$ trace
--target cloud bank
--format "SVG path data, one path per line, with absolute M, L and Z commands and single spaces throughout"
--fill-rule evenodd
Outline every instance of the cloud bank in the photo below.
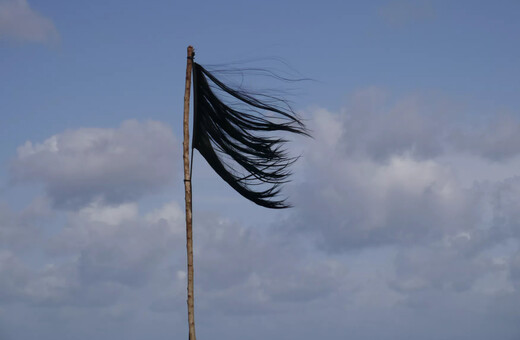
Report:
M 416 338 L 423 339 L 515 339 L 519 337 L 518 325 L 520 290 L 520 159 L 515 134 L 520 125 L 515 117 L 501 115 L 469 122 L 462 115 L 446 116 L 436 103 L 414 95 L 396 100 L 379 89 L 367 89 L 353 94 L 349 106 L 334 114 L 322 109 L 309 113 L 314 139 L 305 142 L 296 182 L 288 188 L 295 208 L 280 215 L 275 223 L 255 229 L 236 218 L 200 209 L 195 215 L 196 311 L 199 337 L 263 339 L 267 338 L 312 339 L 325 335 L 331 338 L 376 339 Z M 170 201 L 146 210 L 138 200 L 154 192 L 171 179 L 180 159 L 172 132 L 163 123 L 129 121 L 114 129 L 79 129 L 58 134 L 41 143 L 27 143 L 19 148 L 12 170 L 17 180 L 43 182 L 45 197 L 36 199 L 25 209 L 17 211 L 6 204 L 0 207 L 0 233 L 7 241 L 0 244 L 0 329 L 8 330 L 6 337 L 32 339 L 61 338 L 79 333 L 78 339 L 101 338 L 187 337 L 185 294 L 185 246 L 183 202 Z M 20 323 L 26 319 L 46 321 L 28 329 Z M 259 207 L 258 214 L 268 213 Z M 41 260 L 34 261 L 35 251 Z
M 176 174 L 177 169 L 175 165 L 178 153 L 178 144 L 170 129 L 160 122 L 148 122 L 126 121 L 117 129 L 86 128 L 66 131 L 53 136 L 41 143 L 27 142 L 18 148 L 18 155 L 12 164 L 11 170 L 14 180 L 22 182 L 33 181 L 43 183 L 47 194 L 58 208 L 77 208 L 98 200 L 113 204 L 135 200 L 146 194 L 159 191 L 172 181 Z

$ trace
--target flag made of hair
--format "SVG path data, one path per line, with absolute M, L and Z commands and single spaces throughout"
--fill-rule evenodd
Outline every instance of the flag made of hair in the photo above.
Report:
M 290 207 L 285 198 L 280 197 L 281 185 L 288 182 L 291 173 L 289 167 L 299 158 L 289 156 L 284 144 L 288 141 L 279 134 L 285 132 L 309 136 L 308 130 L 292 109 L 283 100 L 270 96 L 254 95 L 244 90 L 232 88 L 220 81 L 211 73 L 200 65 L 193 62 L 194 111 L 193 136 L 192 148 L 197 149 L 217 174 L 242 196 L 263 207 L 278 209 Z M 217 95 L 213 89 L 220 91 L 241 105 L 227 104 Z

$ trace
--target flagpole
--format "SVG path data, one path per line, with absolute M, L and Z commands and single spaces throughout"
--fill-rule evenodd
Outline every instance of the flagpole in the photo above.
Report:
M 188 46 L 187 51 L 187 62 L 185 88 L 184 105 L 184 117 L 183 124 L 184 134 L 183 149 L 184 171 L 185 200 L 186 210 L 186 230 L 187 252 L 187 300 L 188 312 L 189 334 L 189 340 L 196 340 L 195 332 L 194 311 L 194 287 L 193 250 L 192 227 L 192 191 L 190 170 L 189 149 L 189 108 L 191 81 L 192 66 L 193 64 L 194 51 L 192 46 Z

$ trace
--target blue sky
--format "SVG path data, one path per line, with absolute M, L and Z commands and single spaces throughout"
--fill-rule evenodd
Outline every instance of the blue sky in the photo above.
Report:
M 196 60 L 203 65 L 249 60 L 253 66 L 269 58 L 282 58 L 295 74 L 314 79 L 298 83 L 293 106 L 307 119 L 315 139 L 296 139 L 291 148 L 303 155 L 295 168 L 295 181 L 285 189 L 295 207 L 279 213 L 257 207 L 232 192 L 196 154 L 194 176 L 197 331 L 199 338 L 232 339 L 312 339 L 325 336 L 335 339 L 518 339 L 520 310 L 520 132 L 519 3 L 515 1 L 374 1 L 368 2 L 226 1 L 184 2 L 0 0 L 0 313 L 0 339 L 166 339 L 186 337 L 185 274 L 181 143 L 182 105 L 187 45 L 196 47 Z

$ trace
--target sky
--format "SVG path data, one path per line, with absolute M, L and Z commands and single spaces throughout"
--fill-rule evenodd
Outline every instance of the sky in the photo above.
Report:
M 520 73 L 518 1 L 253 1 L 62 1 L 0 0 L 0 340 L 187 339 L 185 227 L 182 173 L 182 112 L 187 45 L 194 45 L 199 64 L 257 65 L 270 60 L 278 70 L 312 80 L 291 83 L 290 100 L 311 129 L 313 138 L 295 137 L 289 147 L 300 158 L 294 167 L 293 181 L 283 189 L 294 208 L 275 211 L 256 206 L 229 189 L 195 153 L 194 162 L 195 319 L 198 339 L 380 339 L 513 340 L 520 339 Z M 264 80 L 250 84 L 264 87 L 288 85 Z

